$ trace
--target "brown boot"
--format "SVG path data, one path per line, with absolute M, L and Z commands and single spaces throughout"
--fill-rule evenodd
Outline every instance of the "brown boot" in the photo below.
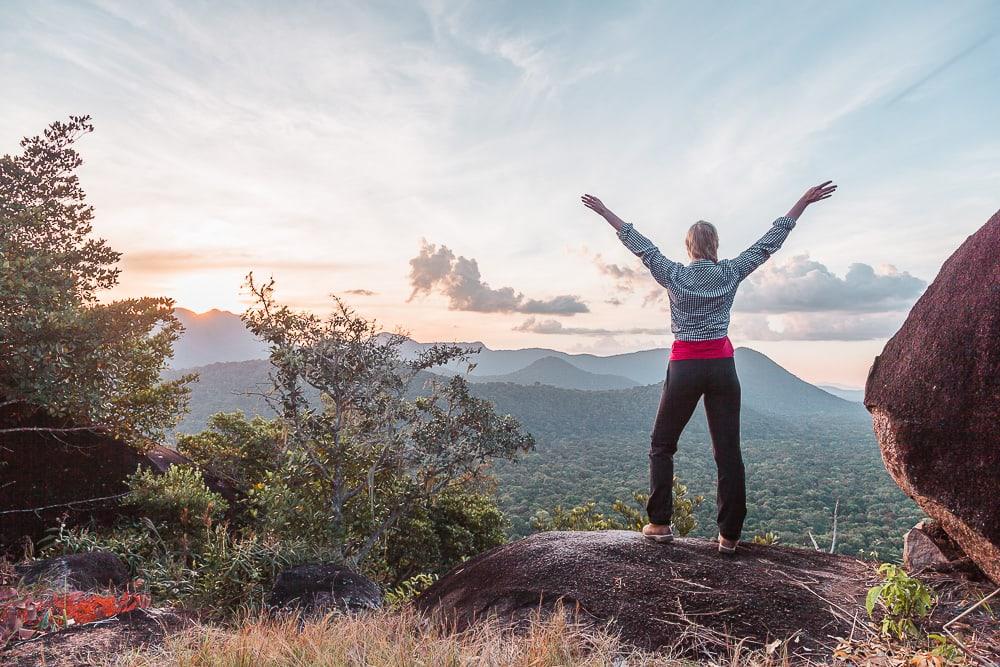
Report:
M 654 541 L 662 543 L 671 542 L 673 539 L 672 529 L 670 525 L 665 525 L 649 523 L 642 528 L 642 532 L 645 537 Z
M 736 554 L 737 549 L 738 540 L 730 540 L 720 535 L 718 537 L 718 549 L 720 553 L 727 554 Z

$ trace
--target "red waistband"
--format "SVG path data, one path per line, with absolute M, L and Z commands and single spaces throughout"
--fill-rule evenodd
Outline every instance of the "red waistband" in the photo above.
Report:
M 669 360 L 726 358 L 734 356 L 734 350 L 729 337 L 725 337 L 717 339 L 694 341 L 675 340 L 672 345 Z

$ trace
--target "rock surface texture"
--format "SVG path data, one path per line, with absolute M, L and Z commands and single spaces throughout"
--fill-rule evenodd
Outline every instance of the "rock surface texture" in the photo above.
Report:
M 49 558 L 15 566 L 15 572 L 23 585 L 44 583 L 59 590 L 64 588 L 81 591 L 94 591 L 112 588 L 124 588 L 129 582 L 129 572 L 124 562 L 115 554 L 104 551 L 96 551 Z
M 267 602 L 272 609 L 298 609 L 306 613 L 337 611 L 344 613 L 353 613 L 381 608 L 383 598 L 382 591 L 376 583 L 365 577 L 342 567 L 331 564 L 307 564 L 287 569 L 279 573 Z
M 924 528 L 925 523 L 921 521 L 907 532 L 904 536 L 903 545 L 903 563 L 906 570 L 912 573 L 918 573 L 924 570 L 940 568 L 947 566 L 951 560 Z
M 1000 371 L 1000 213 L 996 214 L 945 262 L 938 275 L 912 309 L 900 330 L 889 341 L 870 369 L 864 403 L 872 415 L 885 466 L 896 482 L 928 515 L 939 521 L 945 530 L 993 581 L 1000 584 Z
M 716 542 L 697 538 L 679 538 L 668 544 L 654 543 L 633 531 L 540 533 L 486 552 L 452 570 L 416 599 L 416 606 L 461 630 L 491 614 L 515 625 L 540 609 L 550 611 L 562 602 L 567 610 L 579 612 L 579 619 L 601 625 L 607 624 L 627 642 L 646 650 L 676 646 L 701 659 L 714 650 L 724 655 L 727 637 L 744 638 L 756 649 L 773 640 L 797 636 L 791 647 L 799 657 L 828 655 L 837 636 L 848 637 L 854 613 L 863 618 L 863 599 L 871 566 L 848 557 L 785 547 L 741 544 L 737 556 L 719 555 Z
M 0 648 L 0 664 L 9 667 L 75 667 L 113 663 L 116 656 L 162 644 L 166 636 L 181 629 L 189 623 L 186 619 L 168 610 L 141 609 L 98 622 L 75 626 L 25 642 L 15 643 L 5 648 Z
M 174 464 L 189 461 L 168 447 L 155 446 L 146 452 L 140 452 L 124 443 L 98 431 L 49 432 L 43 429 L 73 427 L 34 410 L 0 409 L 0 426 L 21 428 L 27 430 L 0 435 L 0 552 L 20 552 L 25 537 L 37 541 L 63 517 L 69 526 L 92 521 L 106 525 L 129 510 L 119 504 L 118 499 L 127 489 L 124 481 L 140 467 L 162 472 Z M 212 490 L 222 494 L 233 505 L 237 493 L 225 483 L 206 474 L 206 483 Z

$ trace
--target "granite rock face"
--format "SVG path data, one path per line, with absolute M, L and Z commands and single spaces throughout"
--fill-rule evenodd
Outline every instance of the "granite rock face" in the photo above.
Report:
M 996 214 L 945 262 L 938 275 L 912 309 L 900 330 L 889 340 L 869 371 L 864 402 L 871 414 L 885 465 L 896 482 L 928 515 L 940 522 L 946 532 L 994 582 L 1000 583 L 1000 347 L 1000 213 Z
M 0 435 L 0 509 L 6 513 L 0 516 L 0 552 L 15 553 L 22 551 L 25 538 L 34 541 L 43 537 L 46 530 L 63 521 L 69 526 L 91 523 L 107 526 L 121 516 L 131 516 L 132 509 L 121 505 L 118 501 L 127 490 L 126 479 L 140 468 L 164 473 L 171 465 L 190 463 L 184 456 L 165 446 L 154 446 L 145 451 L 140 451 L 98 430 L 72 430 L 74 424 L 53 418 L 36 409 L 8 408 L 0 410 L 0 427 L 20 429 Z M 207 487 L 226 498 L 232 509 L 238 496 L 237 491 L 224 481 L 205 473 Z M 61 432 L 48 429 L 71 429 Z
M 493 616 L 514 627 L 531 620 L 537 612 L 550 613 L 559 606 L 575 615 L 576 620 L 603 628 L 609 625 L 625 642 L 646 650 L 676 646 L 702 661 L 711 642 L 704 643 L 704 637 L 728 636 L 746 640 L 749 646 L 759 647 L 775 640 L 796 636 L 790 647 L 798 657 L 829 655 L 833 648 L 830 636 L 848 636 L 853 614 L 864 615 L 863 602 L 871 566 L 852 558 L 809 550 L 741 543 L 737 555 L 721 555 L 714 540 L 679 538 L 668 544 L 654 543 L 635 531 L 560 532 L 541 533 L 497 547 L 456 567 L 419 596 L 414 604 L 450 629 L 460 631 Z
M 20 578 L 21 583 L 27 585 L 43 583 L 51 587 L 83 591 L 94 591 L 123 588 L 129 583 L 129 572 L 124 562 L 115 554 L 105 551 L 94 551 L 49 558 L 15 566 L 15 572 Z
M 381 589 L 376 583 L 365 577 L 335 564 L 314 563 L 292 567 L 279 573 L 267 602 L 272 609 L 279 610 L 297 609 L 305 613 L 324 613 L 330 611 L 338 611 L 342 613 L 354 613 L 377 609 L 382 606 L 383 596 Z

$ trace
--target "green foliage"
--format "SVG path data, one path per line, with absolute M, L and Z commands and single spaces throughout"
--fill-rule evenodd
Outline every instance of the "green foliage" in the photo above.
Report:
M 394 607 L 399 607 L 410 602 L 421 593 L 435 583 L 438 578 L 438 574 L 420 573 L 402 581 L 396 586 L 385 591 L 384 600 L 387 606 Z
M 207 429 L 197 434 L 181 435 L 177 437 L 177 448 L 179 452 L 219 479 L 225 480 L 241 491 L 248 492 L 254 485 L 264 481 L 268 472 L 279 467 L 284 453 L 284 431 L 280 422 L 257 417 L 248 420 L 241 412 L 216 413 L 208 419 Z
M 153 520 L 167 523 L 174 522 L 182 526 L 204 525 L 209 526 L 223 516 L 228 509 L 228 504 L 220 495 L 209 490 L 205 484 L 202 472 L 192 465 L 171 465 L 164 474 L 141 469 L 128 478 L 127 482 L 130 492 L 123 501 L 125 505 L 135 507 L 147 517 Z
M 775 545 L 779 543 L 780 539 L 779 535 L 770 531 L 756 534 L 752 539 L 752 544 L 769 545 Z
M 532 518 L 532 528 L 537 532 L 557 530 L 575 530 L 582 531 L 605 530 L 641 530 L 645 522 L 645 507 L 649 495 L 634 490 L 631 503 L 617 499 L 612 504 L 612 510 L 617 516 L 604 514 L 598 511 L 596 505 L 593 501 L 567 509 L 558 504 L 551 512 L 540 509 Z M 702 496 L 687 497 L 687 487 L 675 476 L 673 481 L 674 511 L 671 522 L 676 535 L 687 536 L 698 525 L 693 512 L 704 501 Z
M 209 490 L 205 485 L 201 471 L 189 465 L 172 465 L 165 473 L 156 473 L 151 470 L 139 470 L 127 479 L 129 493 L 123 500 L 123 505 L 134 507 L 144 517 L 150 520 L 159 533 L 170 537 L 186 548 L 192 539 L 196 540 L 222 518 L 228 510 L 228 504 L 220 495 Z
M 186 404 L 188 375 L 163 383 L 159 378 L 182 327 L 173 314 L 173 301 L 165 298 L 143 298 L 101 303 L 98 294 L 118 284 L 120 253 L 113 251 L 103 239 L 91 238 L 93 213 L 75 172 L 83 163 L 73 144 L 93 128 L 87 116 L 51 124 L 42 135 L 21 140 L 22 154 L 0 156 L 0 400 L 29 417 L 39 409 L 76 427 L 106 428 L 119 436 L 141 445 L 162 438 Z M 17 426 L 6 426 L 0 433 L 16 430 Z M 70 426 L 51 426 L 50 433 Z
M 385 571 L 384 580 L 397 581 L 424 573 L 442 575 L 465 560 L 502 544 L 508 540 L 507 530 L 509 522 L 497 506 L 494 494 L 465 483 L 458 482 L 448 485 L 438 496 L 424 500 L 409 508 L 400 521 L 388 530 L 384 549 L 374 553 L 373 557 Z
M 431 367 L 467 358 L 469 352 L 457 345 L 433 345 L 408 360 L 400 353 L 406 335 L 381 331 L 374 321 L 363 319 L 336 296 L 333 311 L 325 320 L 275 303 L 273 281 L 259 286 L 250 274 L 246 283 L 257 302 L 242 315 L 248 330 L 269 344 L 272 379 L 271 404 L 280 419 L 286 456 L 283 470 L 271 477 L 257 493 L 257 509 L 274 530 L 304 522 L 315 529 L 319 511 L 326 525 L 327 543 L 338 549 L 345 559 L 357 566 L 366 560 L 408 509 L 435 498 L 458 479 L 482 480 L 492 459 L 511 459 L 534 446 L 534 440 L 511 415 L 498 414 L 490 402 L 473 396 L 463 375 L 425 383 L 426 392 L 412 399 L 406 395 L 417 375 Z M 270 487 L 294 498 L 298 518 L 266 501 L 278 501 Z M 308 393 L 318 394 L 319 406 L 307 399 Z M 362 515 L 358 505 L 368 507 Z
M 180 437 L 179 447 L 197 466 L 172 466 L 163 476 L 142 471 L 131 478 L 126 504 L 134 507 L 141 520 L 122 523 L 101 535 L 64 530 L 52 548 L 65 550 L 103 546 L 120 554 L 148 580 L 155 594 L 226 614 L 256 602 L 278 568 L 310 557 L 359 569 L 383 582 L 399 583 L 421 573 L 440 574 L 465 559 L 506 541 L 507 523 L 494 498 L 489 467 L 495 458 L 511 460 L 534 443 L 511 416 L 497 414 L 491 402 L 471 396 L 463 376 L 426 384 L 427 392 L 411 399 L 406 392 L 414 378 L 426 368 L 468 354 L 456 346 L 433 346 L 413 360 L 404 360 L 399 349 L 405 339 L 401 334 L 385 336 L 372 322 L 357 316 L 338 299 L 335 313 L 325 320 L 279 306 L 271 299 L 272 287 L 249 284 L 260 301 L 243 317 L 251 330 L 270 343 L 276 419 L 248 418 L 239 413 L 213 415 L 205 432 Z M 238 507 L 230 508 L 222 498 L 205 487 L 201 468 L 227 481 L 241 494 Z M 222 520 L 231 509 L 233 521 Z
M 915 622 L 927 616 L 936 599 L 933 591 L 917 579 L 909 576 L 898 566 L 884 562 L 877 570 L 883 578 L 884 582 L 869 589 L 866 598 L 866 611 L 873 618 L 876 605 L 881 605 L 883 612 L 883 616 L 880 627 L 883 634 L 893 634 L 900 639 L 919 635 Z
M 741 413 L 742 452 L 746 467 L 748 516 L 743 530 L 748 536 L 767 530 L 780 534 L 784 545 L 812 548 L 809 531 L 823 544 L 831 540 L 831 511 L 840 498 L 837 553 L 855 554 L 860 550 L 877 551 L 884 560 L 900 558 L 900 536 L 924 515 L 887 475 L 865 411 L 834 418 L 811 414 L 795 417 L 744 407 Z M 513 413 L 538 440 L 537 448 L 513 465 L 501 463 L 496 466 L 501 509 L 511 518 L 514 537 L 532 533 L 531 520 L 536 511 L 560 505 L 570 507 L 594 501 L 597 507 L 608 507 L 617 498 L 628 498 L 634 488 L 642 488 L 648 481 L 649 429 L 658 404 L 660 387 L 656 385 L 616 391 L 587 391 L 497 383 L 474 384 L 473 392 L 496 403 L 498 410 Z M 691 534 L 711 538 L 717 533 L 714 502 L 717 474 L 703 408 L 700 404 L 681 437 L 674 468 L 692 492 L 710 499 L 694 510 L 698 525 Z
M 156 600 L 189 608 L 210 619 L 221 619 L 237 613 L 262 609 L 265 597 L 278 572 L 289 567 L 307 562 L 331 560 L 332 556 L 304 540 L 277 540 L 252 533 L 232 534 L 223 523 L 203 528 L 197 538 L 187 545 L 166 535 L 147 518 L 120 525 L 111 530 L 97 532 L 84 528 L 67 529 L 61 525 L 48 540 L 44 552 L 46 556 L 100 550 L 112 551 L 127 564 L 133 577 L 139 578 Z

